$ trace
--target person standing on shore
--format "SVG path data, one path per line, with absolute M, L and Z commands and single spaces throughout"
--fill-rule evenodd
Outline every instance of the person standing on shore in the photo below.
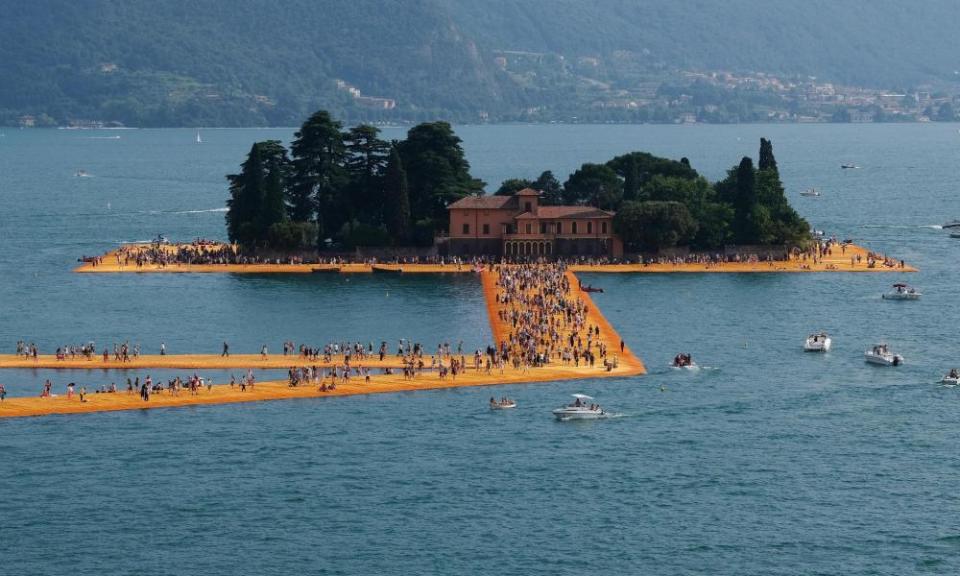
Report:
M 160 350 L 160 354 L 161 356 L 165 356 L 166 354 L 166 350 L 165 343 L 163 342 L 161 342 Z

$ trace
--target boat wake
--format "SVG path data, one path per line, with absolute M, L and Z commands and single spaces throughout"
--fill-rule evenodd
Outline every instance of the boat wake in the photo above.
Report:
M 190 214 L 213 213 L 226 213 L 229 209 L 226 207 L 221 207 L 219 208 L 206 209 L 192 210 L 187 210 L 168 212 L 170 214 Z

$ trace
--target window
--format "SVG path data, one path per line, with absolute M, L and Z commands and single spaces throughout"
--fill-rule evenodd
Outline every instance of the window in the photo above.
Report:
M 556 225 L 556 233 L 558 234 L 562 234 L 562 224 L 561 222 L 557 222 Z
M 601 223 L 601 230 L 602 234 L 607 234 L 608 232 L 608 223 L 605 221 Z
M 571 233 L 573 234 L 577 234 L 578 232 L 578 223 L 575 221 L 571 223 Z
M 532 232 L 532 225 L 531 223 L 527 223 L 525 227 L 525 230 L 527 234 L 531 234 Z
M 546 234 L 547 232 L 547 223 L 545 222 L 541 222 L 540 225 L 540 233 L 542 234 Z
M 525 205 L 525 211 L 529 212 L 532 211 L 532 203 L 530 202 L 525 202 L 524 207 Z
M 485 235 L 489 235 L 490 233 L 490 228 L 489 224 L 483 224 L 482 229 L 482 233 Z
M 587 234 L 592 234 L 593 230 L 592 222 L 587 222 Z
M 470 233 L 470 226 L 467 222 L 462 225 L 462 232 L 465 236 L 466 235 Z
M 504 224 L 501 224 L 501 234 L 502 234 L 506 235 L 511 233 L 510 225 L 506 223 L 502 223 Z

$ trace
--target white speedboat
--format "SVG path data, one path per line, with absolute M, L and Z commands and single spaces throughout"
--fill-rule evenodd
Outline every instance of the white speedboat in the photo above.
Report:
M 904 360 L 902 356 L 891 352 L 887 344 L 877 344 L 869 350 L 865 351 L 865 360 L 868 363 L 884 366 L 898 366 L 903 364 Z
M 960 382 L 960 370 L 953 368 L 943 377 L 940 382 L 945 385 L 952 386 L 957 386 Z
M 918 300 L 922 295 L 922 293 L 904 283 L 898 283 L 893 285 L 893 290 L 882 295 L 882 298 L 888 300 Z
M 561 421 L 572 420 L 587 420 L 605 418 L 608 414 L 597 404 L 592 403 L 593 398 L 583 394 L 573 394 L 575 401 L 564 407 L 553 410 L 552 412 L 557 419 Z
M 810 197 L 820 197 L 821 193 L 814 188 L 812 188 L 801 192 L 800 193 L 801 196 Z
M 832 344 L 832 340 L 826 332 L 819 332 L 808 336 L 804 344 L 804 350 L 808 352 L 828 352 Z
M 503 410 L 516 408 L 517 405 L 516 402 L 507 398 L 503 398 L 498 401 L 491 397 L 490 404 L 490 410 Z

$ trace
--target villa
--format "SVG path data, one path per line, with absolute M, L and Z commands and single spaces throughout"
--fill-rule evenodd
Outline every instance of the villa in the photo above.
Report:
M 446 252 L 452 256 L 488 255 L 493 256 L 567 256 L 597 256 L 620 257 L 623 252 L 622 242 L 613 232 L 613 219 L 615 213 L 588 206 L 540 206 L 540 192 L 526 187 L 511 196 L 474 196 L 463 198 L 449 206 L 449 236 Z

